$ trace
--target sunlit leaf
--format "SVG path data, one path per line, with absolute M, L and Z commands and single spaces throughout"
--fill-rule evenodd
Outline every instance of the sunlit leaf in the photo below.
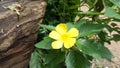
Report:
M 87 11 L 85 12 L 79 12 L 76 14 L 81 15 L 81 14 L 88 15 L 99 15 L 103 13 L 92 11 Z
M 51 44 L 53 40 L 54 39 L 52 39 L 48 37 L 43 37 L 45 38 L 41 41 L 35 44 L 36 49 L 37 48 L 46 49 L 52 49 Z
M 55 27 L 54 26 L 48 25 L 40 24 L 40 27 L 47 29 L 51 31 L 55 29 Z
M 105 16 L 112 17 L 113 18 L 120 19 L 120 14 L 117 13 L 116 10 L 112 9 L 111 7 L 107 7 L 105 12 Z
M 79 39 L 76 44 L 80 51 L 82 51 L 82 52 L 91 56 L 99 60 L 103 59 L 104 58 L 109 59 L 107 60 L 111 60 L 111 59 L 113 56 L 109 50 L 105 47 L 103 46 L 105 45 L 103 45 L 99 42 L 91 40 L 89 40 Z
M 85 36 L 96 33 L 98 33 L 103 30 L 103 28 L 106 26 L 101 24 L 95 24 L 87 23 L 85 24 L 84 24 L 79 27 L 80 37 Z
M 110 1 L 120 8 L 120 0 L 110 0 Z

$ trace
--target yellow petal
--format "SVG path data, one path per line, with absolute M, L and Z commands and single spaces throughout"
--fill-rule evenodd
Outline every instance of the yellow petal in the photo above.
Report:
M 64 42 L 64 47 L 68 49 L 72 47 L 72 45 L 73 47 L 76 41 L 76 39 L 74 38 L 70 38 L 65 41 L 67 42 Z
M 60 33 L 61 34 L 62 34 L 66 33 L 67 29 L 67 25 L 62 23 L 60 24 L 58 24 L 55 29 L 56 29 L 56 31 Z
M 60 38 L 60 34 L 58 32 L 54 31 L 52 31 L 51 33 L 50 31 L 49 37 L 50 37 L 57 40 L 58 39 Z
M 68 35 L 71 37 L 77 37 L 79 33 L 78 29 L 74 28 L 72 28 L 68 31 Z
M 59 41 L 55 41 L 53 42 L 52 43 L 52 48 L 54 49 L 58 49 L 62 48 L 63 44 L 63 42 Z

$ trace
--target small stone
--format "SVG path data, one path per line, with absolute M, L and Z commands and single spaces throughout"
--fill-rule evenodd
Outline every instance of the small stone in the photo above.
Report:
M 16 25 L 17 28 L 21 26 L 20 25 Z
M 4 34 L 2 33 L 4 33 L 4 29 L 2 28 L 0 31 L 0 33 Z

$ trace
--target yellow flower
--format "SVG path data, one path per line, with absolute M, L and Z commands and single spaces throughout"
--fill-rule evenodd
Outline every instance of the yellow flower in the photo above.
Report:
M 68 32 L 67 27 L 67 25 L 62 23 L 60 25 L 59 23 L 56 27 L 54 31 L 50 32 L 49 37 L 53 38 L 54 39 L 56 40 L 52 42 L 52 48 L 55 49 L 59 49 L 63 47 L 64 44 L 64 47 L 68 49 L 72 47 L 72 45 L 73 47 L 76 41 L 76 38 L 74 37 L 77 37 L 79 33 L 79 31 L 75 28 L 71 28 Z

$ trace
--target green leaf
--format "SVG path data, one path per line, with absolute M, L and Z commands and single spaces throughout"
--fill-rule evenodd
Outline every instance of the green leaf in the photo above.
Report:
M 91 40 L 79 39 L 76 44 L 79 50 L 86 54 L 87 54 L 99 60 L 102 60 L 100 59 L 104 58 L 108 60 L 112 60 L 110 59 L 113 58 L 113 56 L 109 50 L 105 47 L 103 46 L 105 45 L 103 45 L 99 42 Z
M 35 44 L 36 49 L 37 48 L 46 49 L 52 49 L 51 44 L 53 40 L 54 39 L 52 39 L 49 37 L 43 37 L 45 38 L 41 41 Z
M 51 31 L 55 29 L 55 27 L 54 26 L 48 25 L 40 24 L 40 27 L 47 29 Z
M 79 6 L 79 4 L 75 4 L 77 5 L 71 6 L 70 5 L 69 9 L 73 9 L 73 10 L 78 8 Z
M 110 0 L 110 2 L 111 2 L 120 8 L 120 0 Z
M 90 23 L 86 23 L 84 24 L 79 27 L 80 37 L 86 36 L 96 33 L 100 33 L 98 32 L 102 31 L 102 29 L 106 26 L 102 24 L 94 24 Z
M 80 0 L 71 0 L 72 3 L 76 4 L 80 4 Z
M 88 11 L 84 12 L 79 12 L 76 14 L 81 15 L 81 14 L 88 15 L 98 15 L 102 14 L 102 13 L 94 11 Z
M 76 21 L 74 25 L 75 25 L 75 27 L 79 29 L 81 26 L 82 25 L 88 22 L 84 19 L 83 19 L 79 21 Z
M 107 7 L 104 15 L 110 17 L 117 18 L 115 19 L 120 19 L 120 14 L 118 14 L 115 10 L 110 7 Z
M 67 24 L 67 28 L 68 30 L 76 26 L 73 25 L 75 24 L 69 23 L 65 23 Z
M 47 53 L 43 55 L 43 59 L 44 57 L 43 61 L 46 67 L 49 68 L 59 68 L 57 66 L 64 62 L 65 56 L 65 52 L 61 52 L 61 50 L 47 50 Z
M 83 56 L 84 55 L 79 52 L 81 51 L 71 51 L 73 50 L 69 51 L 68 55 L 66 57 L 65 64 L 66 62 L 66 67 L 69 68 L 89 68 L 90 66 L 90 65 L 89 61 Z
M 35 51 L 34 51 L 31 56 L 30 62 L 29 63 L 29 67 L 32 68 L 43 68 L 41 62 L 40 63 L 40 58 L 37 52 Z

